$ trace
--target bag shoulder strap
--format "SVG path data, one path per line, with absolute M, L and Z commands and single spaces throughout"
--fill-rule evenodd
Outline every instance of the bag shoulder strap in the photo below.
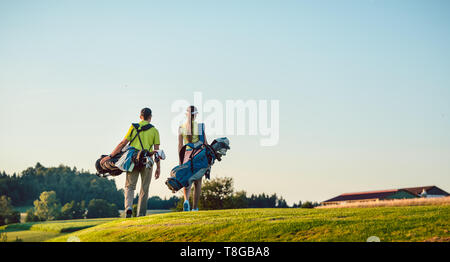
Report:
M 140 132 L 148 130 L 154 127 L 152 124 L 148 124 L 141 127 L 140 127 L 138 123 L 132 123 L 132 125 L 134 128 L 130 134 L 131 137 L 131 135 L 135 129 L 137 133 L 136 136 L 130 141 L 130 145 L 133 142 L 136 137 L 138 137 L 142 150 L 144 150 L 145 149 L 142 142 L 140 137 L 139 134 Z
M 194 145 L 193 143 L 187 143 L 189 144 L 185 144 L 181 149 L 179 153 L 179 163 L 180 165 L 184 163 L 183 162 L 186 150 L 186 149 L 189 145 L 191 148 L 195 146 Z
M 179 153 L 179 165 L 182 165 L 183 163 L 185 153 L 186 149 L 186 145 L 184 145 L 181 149 Z
M 134 129 L 131 130 L 130 137 L 132 136 L 134 130 L 138 130 L 139 126 L 140 125 L 136 123 L 132 123 L 132 125 Z M 129 143 L 131 144 L 137 136 L 137 135 L 135 136 L 131 139 Z
M 153 125 L 149 123 L 150 124 L 145 125 L 140 128 L 141 131 L 145 131 L 150 129 L 154 127 Z

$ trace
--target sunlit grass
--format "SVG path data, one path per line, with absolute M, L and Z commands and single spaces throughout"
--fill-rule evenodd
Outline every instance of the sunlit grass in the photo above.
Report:
M 120 219 L 52 239 L 52 241 L 66 241 L 68 236 L 77 236 L 82 241 L 156 241 L 160 242 L 173 241 L 237 241 L 241 242 L 278 241 L 366 241 L 369 236 L 377 236 L 383 241 L 411 241 L 444 240 L 449 239 L 450 217 L 450 205 L 439 205 L 435 206 L 419 206 L 337 209 L 247 209 L 170 213 L 130 219 Z

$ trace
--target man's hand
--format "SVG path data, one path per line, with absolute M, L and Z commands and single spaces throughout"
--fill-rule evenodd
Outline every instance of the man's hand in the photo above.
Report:
M 158 179 L 160 176 L 160 167 L 157 167 L 156 171 L 155 172 L 155 179 Z
M 107 162 L 105 161 L 109 160 L 112 158 L 110 156 L 105 156 L 107 157 L 102 158 L 100 162 L 100 164 L 102 164 L 103 166 L 104 162 Z

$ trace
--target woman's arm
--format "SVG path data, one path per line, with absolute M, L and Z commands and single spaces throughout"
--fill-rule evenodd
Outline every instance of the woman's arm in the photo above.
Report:
M 182 147 L 183 147 L 183 138 L 182 134 L 179 134 L 178 137 L 178 152 L 180 152 Z
M 183 142 L 183 136 L 182 132 L 181 127 L 179 127 L 178 132 L 178 152 L 180 152 L 182 147 L 183 147 L 184 143 L 183 144 L 184 140 Z
M 204 142 L 206 144 L 208 144 L 206 136 L 205 128 L 203 124 L 203 128 Z

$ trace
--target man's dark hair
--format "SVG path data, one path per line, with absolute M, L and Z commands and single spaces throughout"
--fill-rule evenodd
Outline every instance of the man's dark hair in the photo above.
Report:
M 141 110 L 141 114 L 140 115 L 145 119 L 143 120 L 147 120 L 151 115 L 152 117 L 152 112 L 150 108 L 144 108 Z

